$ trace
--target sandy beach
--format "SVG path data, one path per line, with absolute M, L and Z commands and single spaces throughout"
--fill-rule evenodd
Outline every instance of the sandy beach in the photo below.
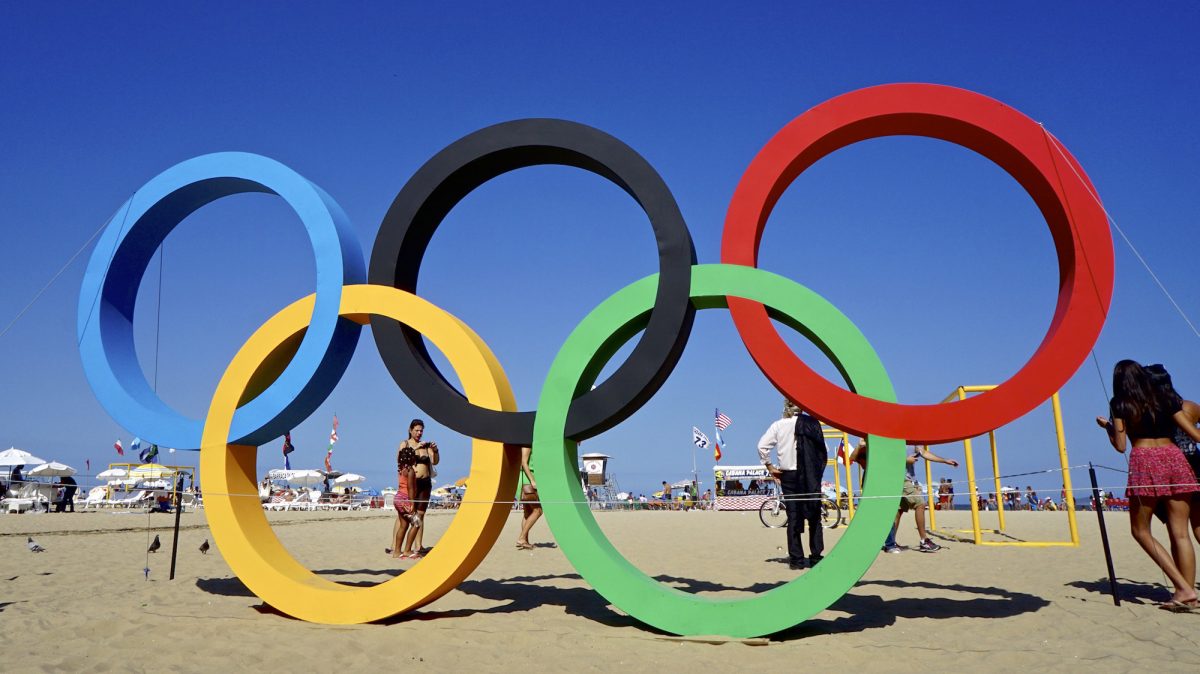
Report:
M 335 627 L 305 623 L 277 613 L 244 588 L 215 548 L 206 556 L 197 549 L 209 535 L 203 510 L 183 515 L 176 578 L 168 581 L 173 516 L 103 511 L 85 513 L 0 516 L 0 620 L 5 638 L 4 671 L 209 671 L 226 666 L 349 670 L 368 668 L 475 671 L 521 671 L 532 666 L 550 671 L 636 671 L 662 667 L 726 671 L 805 665 L 814 660 L 845 671 L 1060 669 L 1086 667 L 1091 671 L 1196 671 L 1200 666 L 1200 614 L 1172 614 L 1155 608 L 1169 593 L 1158 570 L 1129 537 L 1125 512 L 1106 514 L 1124 603 L 1113 607 L 1094 512 L 1078 513 L 1082 542 L 1079 548 L 985 548 L 941 538 L 942 552 L 880 555 L 861 583 L 821 616 L 786 632 L 759 639 L 685 638 L 661 633 L 617 612 L 582 581 L 552 541 L 544 520 L 533 530 L 534 552 L 514 549 L 520 516 L 511 514 L 506 530 L 483 564 L 457 589 L 422 610 L 379 624 Z M 734 596 L 783 582 L 795 575 L 784 562 L 782 531 L 763 528 L 753 512 L 598 512 L 598 521 L 617 547 L 644 571 L 688 591 Z M 384 556 L 394 514 L 377 512 L 270 513 L 275 532 L 302 563 L 341 583 L 377 583 L 412 565 Z M 1067 526 L 1064 512 L 1008 513 L 1008 533 L 1030 541 L 1066 538 Z M 453 512 L 430 512 L 426 543 L 435 542 Z M 939 525 L 947 529 L 969 526 L 969 512 L 939 513 Z M 916 544 L 911 518 L 905 517 L 900 543 Z M 146 556 L 146 546 L 155 533 L 162 537 L 162 551 Z M 39 555 L 25 549 L 30 534 L 48 550 Z M 831 530 L 826 541 L 835 543 L 841 530 Z

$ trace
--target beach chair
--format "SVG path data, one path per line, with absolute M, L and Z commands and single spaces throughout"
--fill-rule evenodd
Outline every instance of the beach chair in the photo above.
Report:
M 120 497 L 110 500 L 110 504 L 115 507 L 119 507 L 129 509 L 142 507 L 146 506 L 149 498 L 149 494 L 147 490 L 137 490 Z
M 16 494 L 3 500 L 3 508 L 5 512 L 18 514 L 30 510 L 47 508 L 53 494 L 53 487 L 36 483 L 27 482 L 21 485 Z M 48 490 L 49 496 L 45 495 Z
M 107 505 L 107 488 L 103 486 L 98 486 L 91 489 L 81 504 L 81 509 L 86 509 L 90 507 L 93 509 L 97 509 L 103 505 Z

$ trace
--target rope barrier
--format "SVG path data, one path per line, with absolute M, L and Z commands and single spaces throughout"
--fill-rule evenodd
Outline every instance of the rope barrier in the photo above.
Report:
M 278 505 L 286 509 L 309 509 L 293 507 L 313 505 L 317 507 L 347 505 L 363 505 L 369 502 L 361 499 L 350 501 L 310 501 L 306 495 L 316 490 L 299 489 L 297 499 L 289 501 L 265 501 L 264 506 Z M 678 500 L 664 501 L 660 499 L 650 499 L 645 501 L 596 498 L 581 500 L 564 500 L 548 501 L 539 498 L 538 503 L 571 504 L 653 505 L 678 503 Z M 176 489 L 172 487 L 131 487 L 121 493 L 135 494 L 140 491 L 157 493 L 173 501 L 189 495 L 201 500 L 206 492 L 190 489 Z M 980 476 L 974 481 L 976 485 L 989 483 L 997 479 L 1001 480 L 1088 468 L 1086 463 L 1065 468 L 1061 467 L 993 476 Z M 513 500 L 433 499 L 404 499 L 412 504 L 496 504 L 513 505 L 531 503 L 514 498 Z M 791 494 L 785 498 L 790 501 L 818 501 L 830 498 L 823 491 Z M 852 497 L 857 500 L 901 498 L 904 494 L 867 495 L 843 492 L 838 498 Z M 262 499 L 262 493 L 207 492 L 210 495 Z M 114 487 L 107 483 L 86 481 L 76 486 L 81 493 L 99 487 Z M 1153 488 L 1170 488 L 1184 486 L 1196 486 L 1196 482 L 1167 484 L 1144 485 Z M 119 510 L 121 499 L 93 503 L 94 506 L 108 508 L 116 506 Z M 948 480 L 945 484 L 958 485 L 969 491 L 971 480 Z M 1095 468 L 1126 474 L 1126 470 L 1093 463 Z M 1126 488 L 1126 484 L 1100 488 L 1105 492 Z M 783 498 L 781 493 L 751 494 L 771 498 Z M 1092 491 L 1090 487 L 1072 487 L 1071 493 Z M 993 490 L 977 488 L 976 493 L 996 495 Z M 25 480 L 24 484 L 50 485 Z M 704 503 L 700 498 L 687 499 L 695 503 Z M 953 496 L 966 495 L 961 491 Z M 1022 493 L 1009 491 L 1002 494 Z M 926 492 L 922 486 L 922 496 Z

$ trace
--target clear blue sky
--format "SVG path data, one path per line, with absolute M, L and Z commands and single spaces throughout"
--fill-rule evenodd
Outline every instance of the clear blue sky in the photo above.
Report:
M 596 126 L 624 140 L 648 159 L 671 186 L 694 237 L 700 262 L 716 262 L 727 201 L 748 161 L 781 126 L 816 103 L 863 86 L 907 80 L 949 84 L 996 97 L 1046 125 L 1082 161 L 1110 211 L 1188 313 L 1200 317 L 1192 242 L 1200 209 L 1197 34 L 1200 12 L 1193 4 L 1063 3 L 936 3 L 839 6 L 760 3 L 679 9 L 642 3 L 589 5 L 462 3 L 364 9 L 214 2 L 187 9 L 154 5 L 11 6 L 0 29 L 0 195 L 5 253 L 0 318 L 5 325 L 130 194 L 157 173 L 191 156 L 222 150 L 247 150 L 280 160 L 326 189 L 347 210 L 366 252 L 389 203 L 412 172 L 443 146 L 480 127 L 520 117 L 562 117 Z M 862 328 L 882 357 L 903 402 L 936 402 L 959 384 L 996 383 L 1016 371 L 1041 341 L 1053 309 L 1057 277 L 1050 237 L 1030 198 L 998 167 L 964 149 L 928 139 L 894 138 L 849 147 L 820 162 L 789 189 L 767 226 L 761 263 L 824 294 Z M 624 285 L 656 270 L 653 237 L 639 209 L 613 185 L 572 168 L 525 169 L 488 183 L 456 208 L 434 238 L 421 273 L 420 293 L 467 321 L 492 347 L 511 376 L 522 409 L 534 407 L 546 369 L 566 335 L 591 308 Z M 147 273 L 136 318 L 144 367 L 166 402 L 200 418 L 221 372 L 243 340 L 279 307 L 311 291 L 316 273 L 303 230 L 279 199 L 251 194 L 223 200 L 190 217 L 166 242 L 159 318 L 157 262 Z M 690 346 L 665 387 L 634 417 L 583 446 L 610 454 L 620 487 L 644 492 L 692 473 L 691 425 L 710 431 L 714 406 L 731 416 L 726 463 L 754 463 L 754 442 L 780 410 L 780 398 L 749 360 L 725 312 L 699 313 Z M 83 468 L 117 460 L 111 444 L 134 436 L 107 417 L 83 377 L 75 337 L 75 310 L 86 254 L 77 260 L 0 342 L 0 448 L 12 445 Z M 1123 357 L 1168 364 L 1183 394 L 1200 397 L 1200 352 L 1194 335 L 1118 239 L 1116 298 L 1096 351 L 1103 379 L 1088 361 L 1063 390 L 1071 461 L 1122 464 L 1090 419 L 1104 408 L 1111 364 Z M 333 412 L 342 420 L 334 467 L 366 474 L 377 487 L 390 483 L 393 452 L 410 417 L 424 416 L 443 451 L 442 479 L 465 475 L 469 443 L 414 408 L 388 377 L 366 333 L 350 369 L 327 403 L 294 432 L 297 467 L 320 465 Z M 1043 408 L 999 433 L 1005 473 L 1057 467 L 1049 410 Z M 815 349 L 792 339 L 800 354 L 835 374 Z M 260 466 L 279 465 L 279 442 L 261 450 Z M 711 483 L 711 457 L 699 456 L 702 480 Z M 1054 477 L 1011 480 L 1051 489 Z M 960 446 L 936 450 L 961 459 Z

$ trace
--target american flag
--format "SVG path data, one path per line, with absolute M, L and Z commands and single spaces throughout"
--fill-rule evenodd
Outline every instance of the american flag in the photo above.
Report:
M 714 425 L 719 430 L 725 430 L 732 422 L 730 418 L 724 414 L 718 409 L 715 409 L 715 420 Z

